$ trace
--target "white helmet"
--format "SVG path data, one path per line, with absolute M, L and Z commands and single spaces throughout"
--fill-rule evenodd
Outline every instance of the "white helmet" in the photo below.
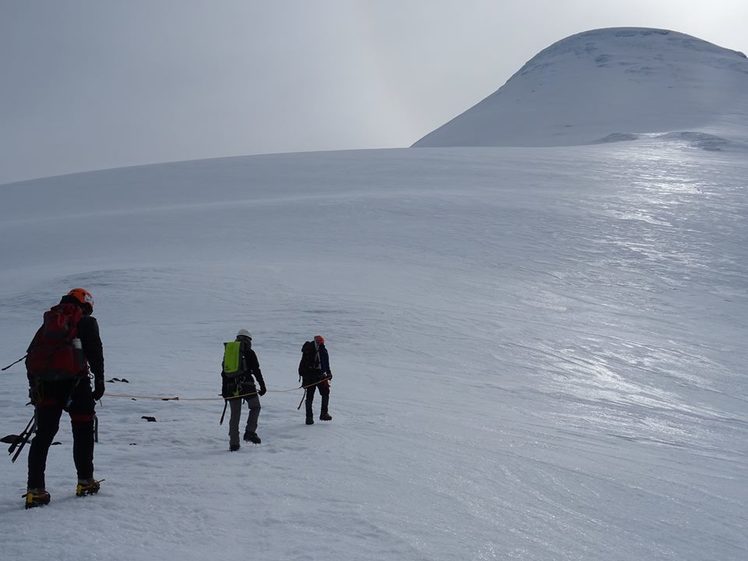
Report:
M 237 333 L 237 337 L 243 336 L 248 338 L 251 339 L 252 339 L 252 335 L 251 334 L 248 330 L 244 329 L 240 329 Z

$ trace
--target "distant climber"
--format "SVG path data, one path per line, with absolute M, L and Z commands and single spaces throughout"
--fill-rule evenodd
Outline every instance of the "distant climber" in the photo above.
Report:
M 314 424 L 313 413 L 313 401 L 316 387 L 320 389 L 321 403 L 320 420 L 325 421 L 333 420 L 328 410 L 329 404 L 331 372 L 329 362 L 329 357 L 323 336 L 317 334 L 312 341 L 305 342 L 302 347 L 302 357 L 297 371 L 302 380 L 302 384 L 306 389 L 306 425 Z

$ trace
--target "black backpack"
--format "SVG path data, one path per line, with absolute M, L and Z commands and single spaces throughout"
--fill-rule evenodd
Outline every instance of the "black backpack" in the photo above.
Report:
M 301 348 L 302 355 L 299 367 L 299 375 L 302 376 L 307 375 L 319 370 L 317 349 L 313 341 L 306 341 Z

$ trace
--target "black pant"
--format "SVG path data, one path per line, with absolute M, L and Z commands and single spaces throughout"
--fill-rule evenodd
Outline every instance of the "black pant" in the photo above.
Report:
M 330 390 L 330 386 L 329 381 L 325 380 L 317 384 L 306 388 L 306 418 L 313 418 L 312 406 L 315 392 L 315 388 L 318 388 L 321 398 L 321 413 L 327 413 L 328 409 Z M 303 384 L 307 386 L 307 383 Z
M 45 488 L 45 470 L 48 451 L 59 428 L 59 422 L 64 409 L 70 414 L 73 437 L 73 456 L 79 480 L 93 478 L 94 427 L 95 403 L 88 378 L 73 381 L 54 381 L 40 382 L 37 387 L 36 404 L 35 410 L 37 427 L 35 436 L 31 442 L 28 461 L 28 488 Z

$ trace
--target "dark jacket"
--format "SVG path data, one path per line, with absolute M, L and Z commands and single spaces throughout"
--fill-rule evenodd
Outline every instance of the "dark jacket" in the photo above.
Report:
M 251 347 L 251 339 L 244 336 L 237 336 L 236 341 L 240 341 L 241 363 L 244 367 L 243 372 L 237 375 L 228 376 L 222 371 L 222 397 L 227 398 L 234 397 L 257 392 L 255 381 L 259 384 L 260 390 L 263 394 L 266 389 L 265 383 L 262 375 L 257 355 Z
M 329 362 L 329 357 L 327 349 L 324 344 L 318 344 L 318 349 L 319 361 L 320 369 L 323 375 L 331 374 Z
M 104 367 L 103 346 L 100 338 L 98 322 L 93 316 L 83 316 L 79 322 L 78 327 L 78 336 L 81 341 L 82 348 L 90 368 L 95 378 L 103 378 L 104 372 Z

